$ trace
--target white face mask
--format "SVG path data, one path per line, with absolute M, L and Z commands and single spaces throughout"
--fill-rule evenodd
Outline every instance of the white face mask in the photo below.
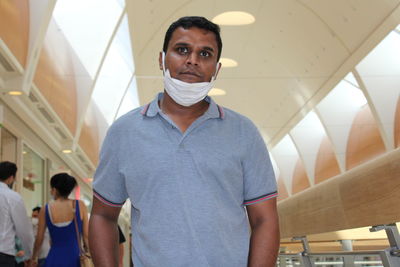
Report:
M 162 52 L 162 66 L 164 73 L 164 87 L 170 97 L 177 103 L 183 106 L 187 107 L 197 103 L 203 100 L 207 95 L 209 91 L 213 88 L 215 80 L 215 76 L 217 72 L 218 68 L 218 63 L 217 63 L 215 75 L 212 77 L 210 82 L 190 83 L 184 82 L 180 80 L 171 77 L 169 71 L 165 67 L 165 52 Z
M 35 227 L 38 223 L 38 218 L 32 218 L 32 223 Z

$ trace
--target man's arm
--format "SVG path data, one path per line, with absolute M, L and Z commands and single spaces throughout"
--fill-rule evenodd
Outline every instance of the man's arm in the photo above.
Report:
M 247 210 L 252 232 L 251 235 L 249 256 L 248 263 L 248 267 L 272 267 L 276 265 L 277 253 L 278 255 L 280 241 L 279 226 L 279 222 L 276 205 L 276 198 L 273 198 L 266 201 L 247 206 Z
M 93 204 L 89 224 L 89 245 L 92 258 L 95 266 L 100 267 L 118 266 L 118 244 L 119 238 L 117 224 L 118 218 L 121 208 L 122 207 L 115 207 L 109 206 L 100 201 L 95 195 L 93 198 Z
M 31 222 L 28 218 L 24 204 L 22 198 L 19 198 L 15 203 L 15 204 L 11 209 L 11 215 L 16 231 L 16 235 L 20 238 L 22 245 L 23 249 L 25 252 L 26 257 L 30 257 L 32 252 L 34 239 L 33 234 L 33 228 Z

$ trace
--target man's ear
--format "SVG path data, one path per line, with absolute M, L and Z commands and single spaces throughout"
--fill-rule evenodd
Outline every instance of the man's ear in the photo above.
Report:
M 159 54 L 159 69 L 162 70 L 163 70 L 162 61 L 162 55 L 163 51 L 162 50 Z

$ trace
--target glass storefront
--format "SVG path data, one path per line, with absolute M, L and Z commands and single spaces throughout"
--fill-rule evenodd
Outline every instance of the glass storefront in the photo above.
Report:
M 34 152 L 31 148 L 24 144 L 22 154 L 23 152 L 23 169 L 22 178 L 23 184 L 21 194 L 24 200 L 26 207 L 28 211 L 37 206 L 43 206 L 44 202 L 44 193 L 45 171 L 45 161 L 38 154 Z
M 1 127 L 1 131 L 0 133 L 1 137 L 0 150 L 0 161 L 7 161 L 14 162 L 14 164 L 17 160 L 17 138 L 13 135 L 7 130 L 3 127 Z

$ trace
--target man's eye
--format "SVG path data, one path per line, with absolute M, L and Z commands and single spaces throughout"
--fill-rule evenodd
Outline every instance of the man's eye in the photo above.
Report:
M 200 51 L 200 56 L 205 57 L 209 57 L 212 55 L 207 51 L 202 51 L 201 53 Z
M 184 47 L 178 47 L 177 50 L 179 53 L 184 54 L 188 53 L 188 48 Z

